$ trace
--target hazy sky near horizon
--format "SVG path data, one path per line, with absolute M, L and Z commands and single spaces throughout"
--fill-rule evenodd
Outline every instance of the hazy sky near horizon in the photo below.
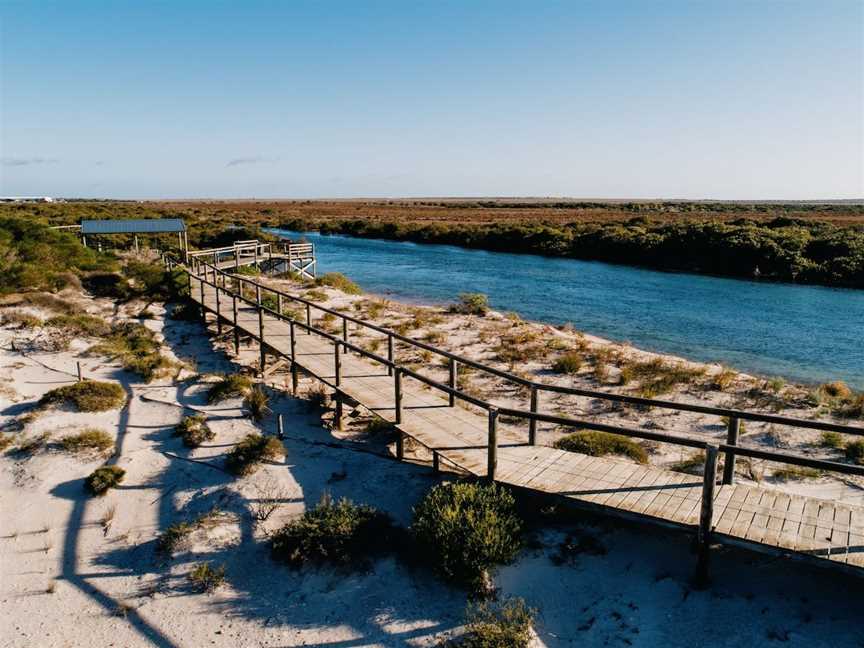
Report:
M 182 197 L 537 196 L 616 198 L 816 199 L 864 197 L 864 3 L 857 0 L 808 2 L 511 2 L 197 2 L 23 2 L 0 0 L 0 194 L 135 198 Z

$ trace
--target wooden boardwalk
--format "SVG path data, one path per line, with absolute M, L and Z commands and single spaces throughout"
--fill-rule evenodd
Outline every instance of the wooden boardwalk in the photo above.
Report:
M 407 376 L 400 379 L 401 417 L 397 416 L 395 379 L 386 366 L 356 354 L 336 351 L 336 342 L 258 307 L 253 300 L 236 299 L 236 331 L 257 340 L 263 335 L 267 353 L 294 360 L 297 366 L 388 422 L 432 452 L 437 466 L 439 460 L 478 477 L 487 476 L 490 464 L 490 422 L 486 414 L 450 404 L 448 397 Z M 497 435 L 497 457 L 494 480 L 508 485 L 562 497 L 587 508 L 691 530 L 699 528 L 704 488 L 703 478 L 607 457 L 593 457 L 525 443 L 525 437 L 503 428 Z M 713 488 L 713 511 L 709 506 L 711 542 L 741 545 L 753 549 L 830 562 L 864 576 L 864 508 L 791 494 L 767 487 L 724 483 Z M 218 304 L 215 285 L 190 274 L 191 295 L 210 313 L 218 314 L 223 323 L 235 323 L 235 292 L 220 286 Z

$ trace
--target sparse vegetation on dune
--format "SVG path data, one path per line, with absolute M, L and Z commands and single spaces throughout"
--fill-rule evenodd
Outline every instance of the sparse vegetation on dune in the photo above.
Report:
M 213 568 L 210 562 L 201 562 L 194 566 L 189 575 L 190 580 L 196 590 L 201 593 L 211 593 L 224 584 L 226 577 L 226 569 L 224 564 Z
M 85 483 L 85 489 L 91 494 L 97 496 L 102 496 L 111 488 L 115 487 L 123 481 L 125 476 L 125 470 L 117 466 L 112 465 L 110 466 L 103 466 L 97 469 L 86 478 Z
M 57 404 L 68 403 L 74 406 L 78 411 L 87 412 L 100 412 L 120 407 L 125 402 L 125 394 L 121 386 L 117 383 L 86 380 L 69 385 L 53 389 L 42 396 L 38 404 L 43 407 Z
M 46 326 L 58 329 L 69 334 L 77 336 L 98 337 L 106 336 L 111 332 L 111 328 L 110 324 L 100 317 L 86 314 L 78 314 L 70 315 L 66 314 L 53 317 L 44 322 Z
M 575 351 L 571 351 L 562 355 L 556 359 L 552 366 L 552 370 L 556 373 L 563 374 L 575 374 L 579 372 L 584 363 L 584 359 L 582 355 Z
M 257 422 L 261 422 L 271 411 L 269 404 L 269 397 L 265 391 L 259 386 L 254 386 L 248 392 L 244 400 L 244 405 L 248 411 L 251 418 Z
M 647 463 L 648 459 L 647 451 L 639 444 L 624 436 L 600 431 L 586 430 L 567 435 L 555 441 L 553 448 L 595 456 L 617 455 L 629 458 L 639 463 Z
M 201 414 L 190 416 L 185 416 L 175 428 L 174 434 L 181 437 L 185 446 L 193 448 L 200 446 L 203 442 L 211 440 L 215 438 L 215 434 L 206 422 L 206 416 Z
M 78 433 L 61 438 L 60 443 L 64 450 L 75 453 L 93 452 L 100 453 L 108 451 L 114 447 L 114 440 L 108 433 L 103 430 L 92 428 L 87 428 Z
M 338 272 L 331 272 L 316 278 L 315 283 L 320 286 L 328 286 L 339 290 L 347 294 L 354 295 L 361 295 L 363 291 L 357 284 L 343 274 Z
M 113 327 L 110 334 L 101 342 L 91 347 L 90 352 L 96 354 L 103 354 L 113 359 L 120 361 L 125 370 L 135 373 L 148 382 L 168 371 L 174 365 L 169 359 L 161 354 L 161 344 L 158 340 L 155 333 L 142 324 L 133 322 L 124 322 Z
M 459 301 L 451 305 L 448 310 L 452 313 L 475 315 L 480 316 L 484 316 L 489 312 L 490 308 L 487 295 L 479 293 L 463 293 L 459 295 Z
M 358 567 L 366 565 L 369 559 L 387 549 L 393 532 L 392 520 L 387 515 L 369 506 L 357 505 L 346 499 L 334 501 L 326 493 L 317 506 L 304 512 L 301 517 L 288 523 L 271 537 L 271 553 L 274 558 L 297 568 L 307 563 L 318 564 L 328 563 L 344 567 Z
M 448 646 L 464 648 L 527 648 L 531 639 L 531 629 L 536 612 L 528 606 L 522 598 L 509 598 L 501 601 L 484 601 L 470 605 L 466 614 L 465 635 L 457 642 L 451 642 Z
M 231 374 L 222 377 L 208 389 L 207 396 L 208 403 L 212 404 L 221 402 L 230 398 L 246 397 L 252 388 L 252 381 L 249 377 L 242 374 Z
M 256 434 L 249 434 L 234 446 L 226 458 L 226 467 L 233 475 L 244 476 L 251 474 L 257 470 L 259 464 L 265 461 L 269 461 L 284 456 L 285 452 L 283 445 L 279 440 L 273 437 Z

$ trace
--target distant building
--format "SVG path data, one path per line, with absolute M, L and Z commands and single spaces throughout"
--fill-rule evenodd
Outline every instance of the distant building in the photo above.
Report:
M 35 202 L 52 203 L 56 201 L 53 197 L 33 197 L 11 196 L 0 196 L 0 202 L 5 203 L 31 203 Z

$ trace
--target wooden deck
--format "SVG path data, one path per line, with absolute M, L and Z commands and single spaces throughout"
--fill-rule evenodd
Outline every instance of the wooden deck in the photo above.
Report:
M 598 458 L 525 443 L 525 435 L 502 428 L 498 435 L 496 481 L 515 487 L 551 494 L 600 511 L 692 530 L 698 528 L 704 479 L 615 458 Z M 437 455 L 437 459 L 476 476 L 487 476 L 488 416 L 459 406 L 450 406 L 447 397 L 408 377 L 401 379 L 402 421 L 397 423 L 394 380 L 387 367 L 343 350 L 337 386 L 335 342 L 295 325 L 295 361 L 297 366 L 387 421 Z M 864 508 L 785 493 L 768 487 L 733 484 L 715 486 L 711 542 L 742 545 L 753 549 L 830 562 L 864 576 Z M 291 359 L 291 323 L 238 298 L 237 330 L 257 340 L 262 328 L 267 352 Z M 221 288 L 218 315 L 229 324 L 234 322 L 233 299 Z M 217 313 L 216 288 L 203 283 L 203 305 L 206 311 Z M 190 278 L 193 298 L 202 303 L 201 283 L 193 274 Z

